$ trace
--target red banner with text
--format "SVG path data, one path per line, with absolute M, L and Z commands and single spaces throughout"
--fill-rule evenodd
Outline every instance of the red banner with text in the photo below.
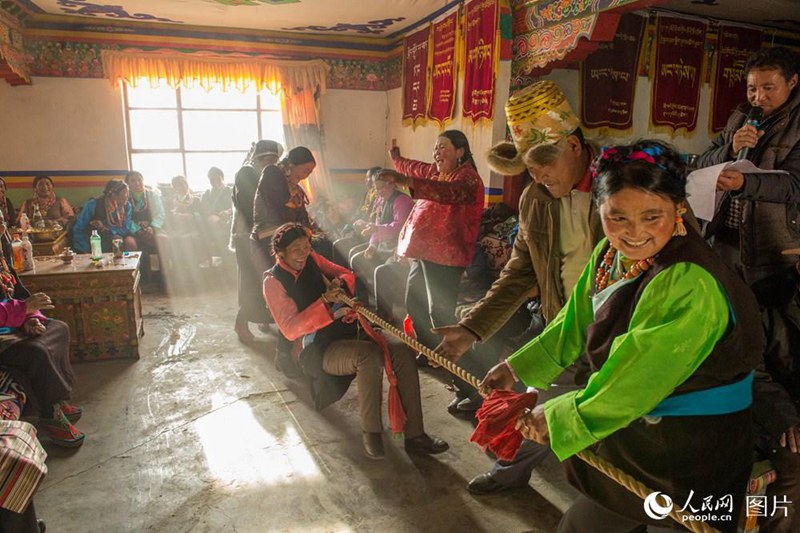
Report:
M 499 51 L 498 46 L 497 0 L 474 0 L 466 4 L 464 20 L 465 46 L 465 65 L 463 107 L 463 116 L 477 123 L 482 119 L 490 121 L 493 117 L 495 81 Z
M 710 133 L 715 134 L 724 129 L 730 114 L 737 105 L 746 101 L 746 79 L 744 73 L 744 67 L 749 56 L 761 48 L 762 34 L 760 30 L 735 26 L 720 25 L 718 35 L 717 54 L 713 80 L 711 113 L 710 118 Z
M 681 18 L 658 16 L 656 33 L 656 50 L 654 66 L 651 70 L 652 81 L 651 114 L 651 122 L 656 131 L 675 133 L 683 129 L 687 134 L 696 130 L 697 122 L 707 26 L 706 22 Z
M 632 14 L 622 15 L 613 41 L 606 43 L 600 43 L 598 49 L 584 60 L 581 66 L 581 116 L 583 125 L 587 128 L 600 130 L 596 134 L 605 135 L 625 136 L 631 132 L 633 125 L 633 109 L 638 69 L 638 60 L 645 24 L 645 18 Z
M 403 76 L 403 122 L 415 127 L 425 123 L 426 118 L 429 71 L 429 47 L 430 25 L 428 27 L 405 38 Z
M 459 40 L 458 31 L 458 10 L 432 26 L 432 39 L 431 96 L 428 109 L 428 118 L 435 122 L 441 129 L 453 119 L 456 91 L 457 68 L 456 59 Z

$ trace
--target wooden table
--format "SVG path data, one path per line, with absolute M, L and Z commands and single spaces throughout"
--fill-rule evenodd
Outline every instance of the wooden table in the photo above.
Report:
M 139 338 L 144 334 L 141 307 L 140 274 L 139 270 L 140 252 L 126 253 L 123 258 L 115 261 L 106 253 L 101 267 L 94 266 L 88 254 L 76 254 L 72 263 L 65 264 L 58 256 L 45 256 L 35 257 L 35 270 L 19 274 L 22 281 L 31 292 L 43 292 L 49 295 L 53 301 L 55 308 L 44 313 L 48 316 L 66 322 L 70 328 L 71 360 L 75 362 L 122 358 L 139 358 Z

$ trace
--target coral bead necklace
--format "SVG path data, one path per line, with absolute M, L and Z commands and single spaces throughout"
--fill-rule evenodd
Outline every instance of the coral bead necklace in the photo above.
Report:
M 618 251 L 612 246 L 610 246 L 597 270 L 595 280 L 595 293 L 600 292 L 617 281 L 619 281 L 611 279 L 611 273 L 615 256 Z M 650 268 L 654 262 L 654 257 L 649 257 L 635 262 L 631 267 L 620 279 L 626 280 L 633 279 Z

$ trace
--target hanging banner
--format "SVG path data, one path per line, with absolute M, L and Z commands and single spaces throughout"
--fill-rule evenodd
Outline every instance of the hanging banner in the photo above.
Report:
M 497 0 L 473 0 L 465 6 L 465 65 L 463 107 L 464 118 L 470 118 L 474 124 L 483 119 L 490 121 L 493 117 L 495 76 L 498 59 Z
M 428 111 L 428 118 L 435 122 L 441 129 L 453 119 L 455 100 L 457 72 L 457 67 L 456 63 L 458 38 L 458 10 L 432 26 L 432 67 L 431 96 Z
M 627 14 L 621 17 L 614 39 L 607 43 L 600 43 L 598 49 L 586 58 L 581 65 L 581 86 L 580 111 L 583 125 L 589 129 L 597 129 L 596 135 L 628 136 L 633 126 L 633 109 L 638 69 L 638 59 L 646 20 L 639 15 Z
M 656 131 L 675 133 L 683 128 L 685 135 L 696 130 L 698 112 L 707 26 L 706 22 L 680 18 L 659 16 L 657 21 L 655 62 L 652 70 L 651 122 Z
M 404 52 L 403 93 L 403 123 L 415 127 L 425 123 L 427 104 L 429 69 L 429 47 L 430 25 L 424 29 L 405 38 Z
M 710 134 L 715 134 L 724 129 L 730 114 L 737 105 L 746 101 L 746 80 L 744 72 L 744 67 L 748 58 L 755 52 L 761 48 L 762 34 L 760 30 L 734 26 L 728 26 L 720 24 L 718 33 L 717 54 L 713 80 L 712 99 L 710 118 Z

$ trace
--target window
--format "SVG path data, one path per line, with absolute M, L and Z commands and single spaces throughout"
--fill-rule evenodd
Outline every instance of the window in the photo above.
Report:
M 158 183 L 168 183 L 174 175 L 185 175 L 193 191 L 202 191 L 208 188 L 207 172 L 212 165 L 223 169 L 227 183 L 232 183 L 235 173 L 241 166 L 252 142 L 262 139 L 276 140 L 285 146 L 279 97 L 266 91 L 259 93 L 253 90 L 243 93 L 236 90 L 225 92 L 216 89 L 208 92 L 201 88 L 187 89 L 151 88 L 145 83 L 136 88 L 125 85 L 124 96 L 127 123 L 128 149 L 131 168 L 140 171 L 149 185 L 154 186 Z

